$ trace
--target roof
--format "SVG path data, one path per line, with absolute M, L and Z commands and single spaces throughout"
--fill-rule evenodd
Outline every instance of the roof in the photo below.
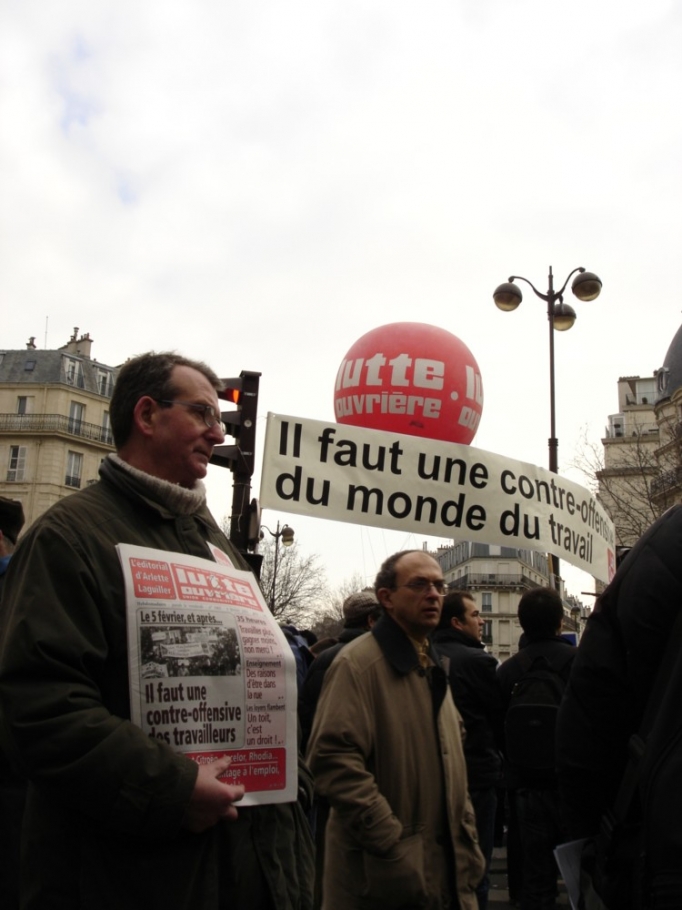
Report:
M 69 354 L 63 351 L 24 349 L 20 350 L 0 352 L 0 383 L 42 385 L 56 383 L 68 384 L 95 394 L 101 394 L 110 397 L 117 368 L 102 364 L 89 358 Z M 101 376 L 103 371 L 110 375 L 103 384 Z
M 657 380 L 656 404 L 671 397 L 674 392 L 682 386 L 682 326 L 680 326 L 670 344 L 662 368 L 656 372 Z

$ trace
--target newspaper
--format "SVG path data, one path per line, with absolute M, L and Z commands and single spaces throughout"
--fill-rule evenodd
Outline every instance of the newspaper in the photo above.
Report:
M 586 837 L 559 845 L 553 850 L 560 872 L 565 884 L 572 910 L 578 910 L 580 903 L 580 876 L 582 852 L 587 841 Z
M 125 578 L 131 712 L 131 720 L 147 733 L 202 765 L 228 754 L 233 761 L 221 779 L 245 786 L 244 806 L 293 801 L 297 794 L 297 698 L 295 657 L 267 606 L 253 574 L 234 568 L 227 556 L 216 548 L 211 549 L 218 562 L 175 553 L 122 544 L 117 547 Z

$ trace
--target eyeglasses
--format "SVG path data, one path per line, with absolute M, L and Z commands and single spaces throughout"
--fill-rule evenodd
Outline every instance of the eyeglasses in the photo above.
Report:
M 394 590 L 401 588 L 408 588 L 418 594 L 426 594 L 432 586 L 439 596 L 444 596 L 447 590 L 446 582 L 443 580 L 430 581 L 425 579 L 418 579 L 402 585 L 395 586 Z
M 181 405 L 196 411 L 202 414 L 203 420 L 207 427 L 210 428 L 217 426 L 225 436 L 226 433 L 226 427 L 220 417 L 216 412 L 214 407 L 210 405 L 206 405 L 180 400 L 169 400 L 155 399 L 158 403 L 166 406 Z

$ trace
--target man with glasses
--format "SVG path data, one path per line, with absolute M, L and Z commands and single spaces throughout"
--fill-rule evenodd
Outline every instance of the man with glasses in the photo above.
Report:
M 116 451 L 102 462 L 99 482 L 58 502 L 34 524 L 19 544 L 8 573 L 3 598 L 7 621 L 0 659 L 0 694 L 8 755 L 30 780 L 24 827 L 22 901 L 24 910 L 58 907 L 68 910 L 113 910 L 162 907 L 166 910 L 221 910 L 238 906 L 261 910 L 307 910 L 312 904 L 312 842 L 302 809 L 296 804 L 237 808 L 244 789 L 219 780 L 230 759 L 200 766 L 130 723 L 124 580 L 116 549 L 119 542 L 212 559 L 211 546 L 223 552 L 238 568 L 247 568 L 209 513 L 203 482 L 214 446 L 224 441 L 217 391 L 221 380 L 205 365 L 174 354 L 146 354 L 129 361 L 120 369 L 109 409 Z
M 439 564 L 423 550 L 397 552 L 383 563 L 375 581 L 375 593 L 384 613 L 369 633 L 346 645 L 328 670 L 315 717 L 308 752 L 318 792 L 330 802 L 323 886 L 324 910 L 358 910 L 369 907 L 477 910 L 475 889 L 483 874 L 484 862 L 478 846 L 474 815 L 468 794 L 459 718 L 450 694 L 447 678 L 427 638 L 438 624 L 446 585 Z

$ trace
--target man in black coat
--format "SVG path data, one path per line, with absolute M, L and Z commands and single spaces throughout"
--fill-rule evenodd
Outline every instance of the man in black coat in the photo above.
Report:
M 333 660 L 346 644 L 369 631 L 381 614 L 381 608 L 372 590 L 364 590 L 350 595 L 343 603 L 344 627 L 336 643 L 316 656 L 308 669 L 299 699 L 299 714 L 302 730 L 302 750 L 305 751 L 325 675 Z
M 448 672 L 454 700 L 463 720 L 466 732 L 463 745 L 467 768 L 469 791 L 476 815 L 479 844 L 486 860 L 486 874 L 477 889 L 479 910 L 486 910 L 489 890 L 489 870 L 494 844 L 494 833 L 497 802 L 497 789 L 501 783 L 502 761 L 498 746 L 501 736 L 503 709 L 501 694 L 496 677 L 497 660 L 487 653 L 481 640 L 484 623 L 473 597 L 466 592 L 450 591 L 444 600 L 440 622 L 432 638 L 437 651 L 449 661 Z
M 554 730 L 550 727 L 548 734 L 550 738 L 542 750 L 550 753 L 550 767 L 527 767 L 516 765 L 507 767 L 508 783 L 516 806 L 523 850 L 523 880 L 521 902 L 521 910 L 554 910 L 557 885 L 557 869 L 553 854 L 554 847 L 564 839 L 560 819 L 556 772 L 554 768 Z M 509 707 L 515 685 L 530 671 L 539 657 L 549 673 L 558 675 L 558 687 L 563 688 L 568 681 L 571 665 L 577 649 L 560 636 L 563 617 L 563 606 L 559 593 L 550 588 L 534 588 L 525 592 L 518 604 L 518 617 L 524 633 L 521 651 L 501 664 L 497 672 L 505 708 Z
M 682 794 L 679 784 L 682 767 L 682 714 L 679 707 L 682 696 L 682 650 L 679 645 L 680 631 L 676 626 L 682 605 L 682 505 L 672 507 L 650 527 L 624 559 L 610 585 L 599 598 L 583 634 L 559 716 L 557 732 L 558 765 L 563 811 L 571 839 L 598 833 L 602 814 L 614 804 L 628 759 L 628 741 L 638 732 L 661 665 L 665 663 L 666 685 L 657 697 L 654 721 L 640 765 L 637 798 L 642 807 L 642 841 L 639 849 L 646 861 L 645 896 L 655 908 L 678 908 L 682 906 Z M 668 665 L 666 654 L 670 640 L 677 659 Z

